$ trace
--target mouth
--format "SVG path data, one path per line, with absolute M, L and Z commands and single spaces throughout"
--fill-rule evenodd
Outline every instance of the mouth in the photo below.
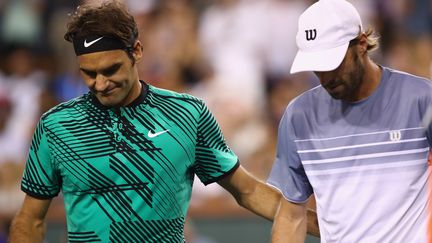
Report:
M 327 84 L 323 87 L 328 90 L 333 90 L 338 87 L 342 85 L 344 83 L 340 82 L 331 82 Z
M 116 92 L 118 89 L 118 87 L 113 87 L 115 88 L 111 88 L 106 90 L 102 92 L 99 92 L 101 96 L 109 96 Z
M 341 83 L 334 83 L 336 84 L 326 85 L 325 88 L 330 94 L 335 94 L 339 93 L 343 91 L 343 84 Z

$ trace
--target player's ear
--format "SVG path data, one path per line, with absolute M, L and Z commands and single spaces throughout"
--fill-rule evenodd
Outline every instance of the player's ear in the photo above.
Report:
M 136 64 L 137 63 L 141 60 L 143 51 L 143 48 L 141 43 L 138 39 L 137 41 L 135 41 L 133 48 L 133 56 L 135 60 Z
M 365 33 L 361 33 L 359 37 L 358 46 L 360 55 L 364 55 L 367 54 L 368 43 L 367 39 L 367 35 Z

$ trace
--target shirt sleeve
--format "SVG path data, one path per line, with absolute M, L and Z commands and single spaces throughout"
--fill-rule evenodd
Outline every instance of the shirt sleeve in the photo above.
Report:
M 204 103 L 202 103 L 200 115 L 198 123 L 197 133 L 196 154 L 194 166 L 194 170 L 199 179 L 206 185 L 217 181 L 234 171 L 239 165 L 238 158 L 227 145 L 219 126 L 213 116 Z
M 294 133 L 292 127 L 290 116 L 286 111 L 279 125 L 278 134 L 277 151 L 276 158 L 269 176 L 267 183 L 275 187 L 280 190 L 287 200 L 297 203 L 302 203 L 307 201 L 307 200 L 313 192 L 313 190 L 306 175 L 305 171 L 298 153 L 296 145 L 292 137 Z
M 42 119 L 38 124 L 34 133 L 33 137 L 21 184 L 21 190 L 31 196 L 42 199 L 48 199 L 57 196 L 60 190 L 60 183 L 56 175 L 53 160 L 51 154 L 46 131 Z
M 430 147 L 432 148 L 432 85 L 430 85 L 431 80 L 426 81 L 428 85 L 422 90 L 425 93 L 421 93 L 424 95 L 418 95 L 420 96 L 419 103 L 419 109 L 421 113 L 422 119 L 422 124 L 421 124 L 425 129 L 427 139 Z

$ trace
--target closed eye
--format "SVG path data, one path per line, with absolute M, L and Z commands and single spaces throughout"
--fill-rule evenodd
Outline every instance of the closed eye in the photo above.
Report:
M 93 71 L 86 70 L 81 68 L 80 70 L 87 76 L 93 79 L 96 78 L 97 73 Z
M 106 68 L 101 70 L 100 73 L 101 74 L 106 77 L 108 77 L 114 75 L 120 68 L 122 64 L 120 63 L 116 63 Z M 80 69 L 84 74 L 90 78 L 95 79 L 98 73 L 98 72 L 90 70 L 84 69 L 85 68 L 80 68 Z
M 119 63 L 115 64 L 103 70 L 102 69 L 102 74 L 106 77 L 112 76 L 113 75 L 118 71 L 121 66 L 121 65 L 122 64 Z

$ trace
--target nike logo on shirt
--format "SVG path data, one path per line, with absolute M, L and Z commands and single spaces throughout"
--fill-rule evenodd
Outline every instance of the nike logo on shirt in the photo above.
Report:
M 85 48 L 89 47 L 95 43 L 103 38 L 104 37 L 101 37 L 99 38 L 89 42 L 87 42 L 85 38 L 84 43 L 84 47 L 87 47 Z
M 162 131 L 154 133 L 152 131 L 148 131 L 148 136 L 149 138 L 153 138 L 158 136 L 169 131 L 170 130 L 165 130 L 163 131 Z

